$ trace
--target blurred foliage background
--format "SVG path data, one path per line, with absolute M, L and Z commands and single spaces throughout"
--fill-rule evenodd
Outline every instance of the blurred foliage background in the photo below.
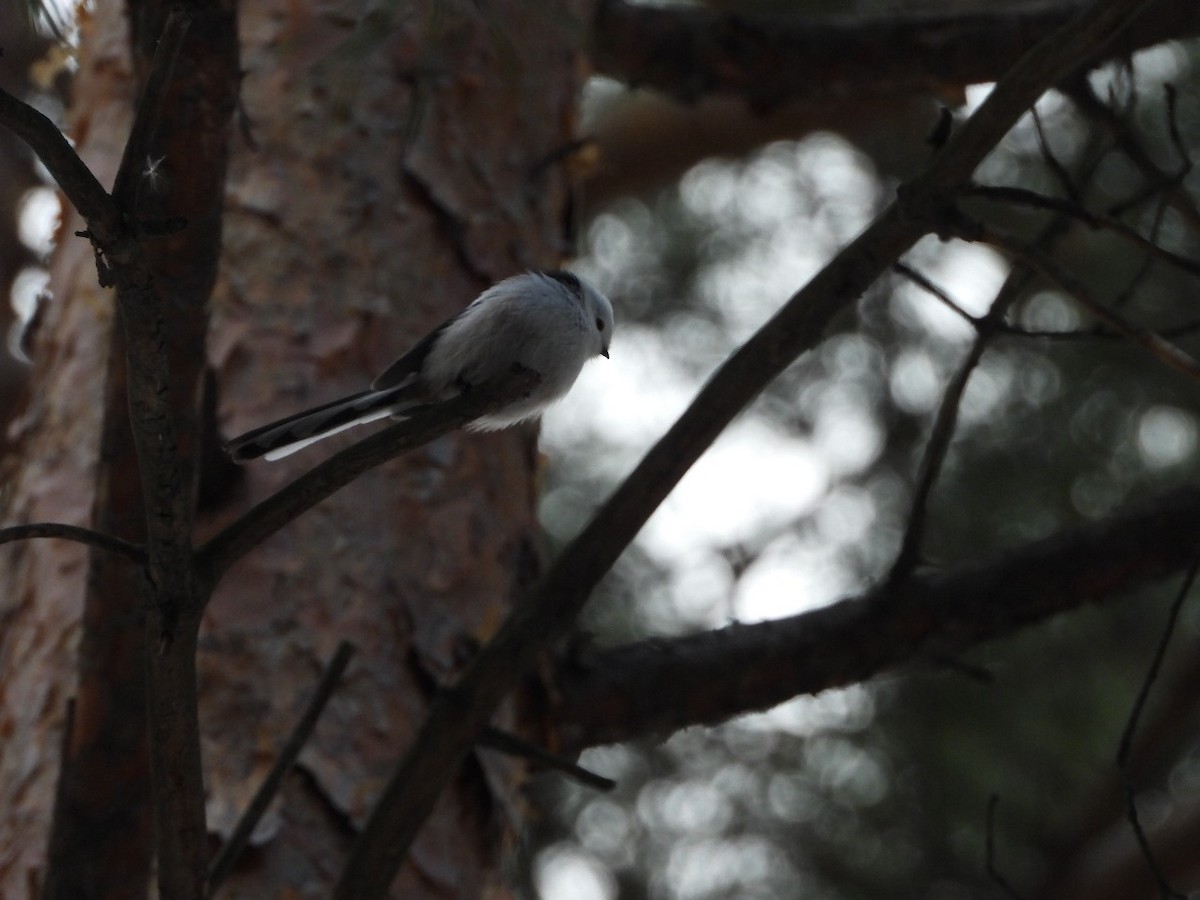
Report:
M 651 742 L 588 750 L 582 762 L 621 782 L 608 797 L 549 777 L 538 786 L 542 817 L 528 842 L 529 894 L 549 900 L 763 898 L 1157 897 L 1121 799 L 1117 746 L 1179 586 L 1170 584 L 1109 608 L 1083 610 L 956 660 L 931 660 L 919 670 L 793 702 L 710 729 L 694 728 Z M 886 578 L 906 527 L 918 465 L 947 385 L 962 365 L 976 334 L 971 323 L 907 277 L 897 274 L 874 287 L 819 348 L 788 370 L 718 443 L 656 516 L 592 605 L 582 626 L 596 643 L 614 643 L 787 615 L 862 591 Z M 614 200 L 588 221 L 580 266 L 619 302 L 621 327 L 611 366 L 585 373 L 584 401 L 548 419 L 544 444 L 553 464 L 543 506 L 545 526 L 560 541 L 568 539 L 721 360 L 879 211 L 924 152 L 915 134 L 897 148 L 864 117 L 845 133 L 817 132 L 755 148 L 742 157 L 704 159 L 671 185 Z M 921 565 L 954 566 L 1195 479 L 1199 386 L 1103 328 L 1054 284 L 1030 277 L 970 377 L 951 444 L 932 494 Z M 1021 186 L 1115 215 L 1167 248 L 1197 258 L 1194 156 L 1200 144 L 1196 43 L 1155 47 L 1040 102 L 976 175 L 982 183 Z M 1127 319 L 1165 334 L 1193 355 L 1199 350 L 1196 280 L 1108 233 L 1041 213 L 982 201 L 967 208 L 1032 243 L 1051 226 L 1061 231 L 1043 244 Z M 1184 841 L 1195 888 L 1200 765 L 1195 703 L 1197 610 L 1188 604 L 1130 761 L 1143 823 L 1167 846 Z M 904 260 L 972 317 L 985 315 L 1008 278 L 1022 278 L 1020 264 L 985 246 L 929 237 Z M 602 123 L 613 105 L 639 102 L 637 90 L 597 81 L 587 102 L 591 121 Z M 988 89 L 980 85 L 952 102 L 956 121 L 969 113 Z M 930 125 L 947 98 L 927 98 Z

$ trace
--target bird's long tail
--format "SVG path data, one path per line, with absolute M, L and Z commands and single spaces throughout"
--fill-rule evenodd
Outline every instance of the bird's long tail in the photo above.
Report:
M 320 440 L 355 426 L 383 418 L 403 408 L 405 400 L 416 391 L 412 383 L 382 390 L 367 390 L 293 415 L 250 431 L 228 442 L 226 449 L 235 461 L 241 462 L 261 457 L 271 460 L 282 458 Z

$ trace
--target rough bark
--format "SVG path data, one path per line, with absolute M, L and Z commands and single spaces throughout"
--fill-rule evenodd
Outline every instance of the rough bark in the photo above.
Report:
M 59 541 L 17 543 L 0 550 L 0 568 L 6 589 L 1 601 L 0 660 L 4 685 L 0 713 L 0 810 L 0 845 L 11 849 L 0 858 L 0 896 L 28 896 L 31 885 L 40 885 L 59 758 L 59 736 L 67 701 L 77 690 L 77 644 L 87 573 L 87 553 L 80 545 Z M 10 428 L 11 448 L 3 463 L 5 489 L 0 517 L 5 523 L 46 521 L 88 524 L 91 518 L 109 352 L 114 323 L 111 299 L 99 286 L 88 242 L 70 236 L 83 225 L 79 215 L 67 210 L 52 268 L 50 287 L 56 299 L 46 307 L 44 322 L 35 334 L 31 388 Z M 81 155 L 103 184 L 113 180 L 131 118 L 129 57 L 122 22 L 99 12 L 89 25 L 75 91 L 76 110 L 70 123 Z M 84 702 L 77 713 L 71 745 L 94 737 L 98 706 Z M 137 760 L 124 761 L 134 769 L 114 768 L 111 799 L 122 799 L 120 780 L 130 775 L 138 779 Z M 144 870 L 144 848 L 133 859 L 117 851 L 135 873 Z M 129 822 L 133 839 L 146 836 L 147 821 Z M 103 702 L 141 702 L 140 694 L 134 700 L 109 697 Z M 84 877 L 92 867 L 81 859 Z M 137 670 L 137 659 L 124 661 Z

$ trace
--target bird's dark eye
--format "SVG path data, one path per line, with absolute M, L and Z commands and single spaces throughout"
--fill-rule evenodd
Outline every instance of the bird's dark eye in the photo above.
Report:
M 598 330 L 599 331 L 603 332 L 605 328 L 605 323 L 601 318 L 597 317 L 595 321 L 595 324 Z

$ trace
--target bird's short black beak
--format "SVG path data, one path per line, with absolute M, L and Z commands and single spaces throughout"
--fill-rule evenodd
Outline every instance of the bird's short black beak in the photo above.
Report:
M 601 355 L 607 359 L 611 357 L 609 357 L 609 352 L 608 348 L 603 348 L 601 351 Z

